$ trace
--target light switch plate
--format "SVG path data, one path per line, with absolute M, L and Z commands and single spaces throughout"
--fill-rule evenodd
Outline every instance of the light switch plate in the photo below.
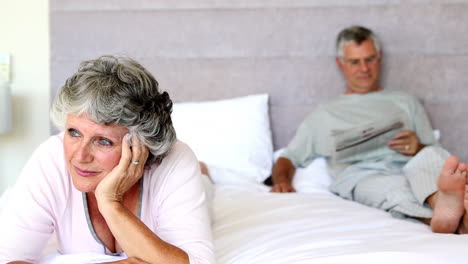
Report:
M 10 54 L 5 52 L 0 52 L 0 82 L 10 82 L 10 74 L 11 76 L 10 70 L 11 66 L 10 61 Z

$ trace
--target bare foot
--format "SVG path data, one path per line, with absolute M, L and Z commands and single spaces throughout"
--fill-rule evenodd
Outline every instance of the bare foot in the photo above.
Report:
M 466 172 L 467 168 L 465 164 L 459 162 L 458 158 L 454 156 L 450 156 L 445 162 L 437 182 L 438 188 L 434 209 L 434 213 L 431 222 L 432 231 L 438 233 L 455 233 L 465 212 L 465 206 L 468 202 L 464 202 L 465 196 Z
M 468 180 L 467 178 L 467 183 L 465 183 L 465 190 L 464 203 L 465 213 L 464 213 L 462 221 L 460 221 L 459 227 L 457 233 L 460 234 L 468 234 Z

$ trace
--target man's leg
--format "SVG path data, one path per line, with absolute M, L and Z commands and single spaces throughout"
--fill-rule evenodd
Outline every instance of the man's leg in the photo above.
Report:
M 467 168 L 466 164 L 460 163 L 458 159 L 454 156 L 450 156 L 446 161 L 443 166 L 441 173 L 437 181 L 438 191 L 429 197 L 427 201 L 434 211 L 430 224 L 433 232 L 440 233 L 456 233 L 460 223 L 466 211 L 465 207 L 468 207 L 468 202 L 464 202 L 466 197 L 465 196 L 465 186 L 467 182 L 466 172 Z M 468 224 L 468 215 L 466 218 Z

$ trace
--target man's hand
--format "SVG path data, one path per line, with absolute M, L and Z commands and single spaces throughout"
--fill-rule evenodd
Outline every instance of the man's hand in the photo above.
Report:
M 295 190 L 292 186 L 292 180 L 295 173 L 295 168 L 290 160 L 284 157 L 280 157 L 276 162 L 273 168 L 272 178 L 273 184 L 273 188 L 272 186 L 271 192 L 282 193 L 295 192 Z
M 271 192 L 283 193 L 292 192 L 296 192 L 296 191 L 291 184 L 287 183 L 276 183 L 278 184 L 274 184 L 271 190 Z
M 413 156 L 417 154 L 421 149 L 425 147 L 424 145 L 420 144 L 418 139 L 416 135 L 413 131 L 405 130 L 406 131 L 401 131 L 396 134 L 394 138 L 390 140 L 387 144 L 389 148 L 394 150 L 405 155 Z

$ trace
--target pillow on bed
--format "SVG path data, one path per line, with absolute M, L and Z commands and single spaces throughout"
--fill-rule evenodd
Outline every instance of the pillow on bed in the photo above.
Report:
M 313 160 L 307 167 L 303 168 L 297 168 L 294 176 L 292 184 L 298 193 L 325 192 L 330 192 L 328 188 L 331 183 L 331 176 L 330 176 L 326 159 L 322 157 L 320 157 Z M 276 161 L 284 150 L 284 148 L 274 152 L 274 160 Z
M 173 109 L 172 118 L 178 139 L 188 144 L 195 153 L 199 160 L 205 162 L 207 165 L 229 170 L 247 176 L 251 181 L 261 182 L 268 177 L 271 171 L 273 150 L 268 110 L 268 94 L 262 94 L 223 100 L 198 102 L 176 103 Z

